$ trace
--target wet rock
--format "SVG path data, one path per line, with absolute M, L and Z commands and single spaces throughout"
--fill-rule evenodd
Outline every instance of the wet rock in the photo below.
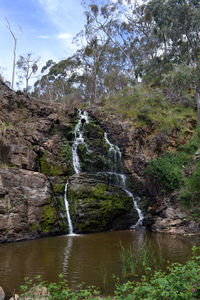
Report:
M 127 173 L 131 175 L 132 181 L 132 189 L 136 195 L 147 197 L 147 212 L 144 219 L 144 225 L 149 229 L 155 231 L 176 233 L 198 232 L 200 226 L 195 222 L 187 220 L 187 212 L 184 212 L 178 204 L 176 199 L 177 194 L 172 194 L 165 198 L 159 186 L 154 184 L 151 179 L 146 178 L 144 175 L 144 171 L 148 164 L 149 159 L 154 159 L 166 152 L 177 148 L 180 142 L 177 130 L 172 130 L 167 133 L 163 131 L 157 131 L 159 124 L 153 120 L 149 126 L 144 126 L 140 128 L 129 126 L 127 126 L 127 122 L 122 122 L 115 116 L 108 118 L 102 109 L 92 107 L 89 108 L 89 112 L 96 122 L 100 124 L 104 130 L 110 134 L 111 142 L 115 143 L 123 150 L 122 152 Z M 186 144 L 193 133 L 195 127 L 196 121 L 191 118 L 188 121 L 189 131 L 187 137 L 181 141 L 182 144 Z M 199 152 L 198 150 L 194 156 L 194 159 L 199 159 Z
M 80 175 L 75 175 L 70 178 L 70 182 L 68 190 L 68 200 L 70 204 L 70 209 L 75 232 L 82 233 L 96 232 L 110 230 L 116 230 L 129 228 L 129 227 L 137 222 L 138 216 L 133 206 L 133 200 L 121 189 L 115 186 L 108 185 L 103 181 L 85 174 L 78 174 Z

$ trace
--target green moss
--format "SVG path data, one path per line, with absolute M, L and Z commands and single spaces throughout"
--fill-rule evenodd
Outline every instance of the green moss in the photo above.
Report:
M 54 170 L 54 167 L 51 162 L 50 162 L 48 157 L 46 153 L 44 153 L 40 159 L 40 161 L 41 173 L 42 173 L 47 176 L 48 176 L 52 175 L 51 171 Z
M 133 209 L 133 203 L 131 198 L 127 197 L 127 195 L 113 186 L 109 186 L 103 183 L 99 183 L 94 186 L 90 186 L 84 183 L 78 190 L 72 190 L 69 185 L 68 192 L 68 197 L 70 206 L 70 210 L 74 225 L 74 229 L 79 232 L 96 232 L 100 231 L 107 230 L 112 227 L 112 223 L 118 218 L 120 218 L 116 224 L 117 229 L 123 215 L 127 214 L 131 215 L 132 220 L 130 225 L 134 224 Z M 127 221 L 125 216 L 124 224 Z M 135 216 L 137 221 L 137 213 Z M 84 215 L 84 217 L 80 217 L 80 215 Z M 123 227 L 127 228 L 127 224 Z
M 56 197 L 56 202 L 58 211 L 63 212 L 61 213 L 66 213 L 66 210 L 64 202 L 63 197 Z
M 42 220 L 41 227 L 43 232 L 51 232 L 57 219 L 57 212 L 55 208 L 56 207 L 48 206 L 44 206 L 42 209 Z
M 69 143 L 67 139 L 65 138 L 63 138 L 62 141 L 62 145 L 60 153 L 60 157 L 61 159 L 65 164 L 66 165 L 65 170 L 68 175 L 71 175 L 75 173 L 73 165 L 72 156 L 72 151 Z
M 88 146 L 87 148 L 85 144 L 80 144 L 78 147 L 78 154 L 80 158 L 81 169 L 84 171 L 92 173 L 106 170 L 109 164 L 109 160 L 108 153 L 109 147 L 106 142 L 104 136 L 104 132 L 99 125 L 98 125 L 93 122 L 92 123 L 88 123 L 84 125 L 84 135 L 85 141 Z
M 36 232 L 40 232 L 41 230 L 40 224 L 38 223 L 31 223 L 33 224 L 29 224 L 29 229 L 32 233 Z
M 65 184 L 63 183 L 59 183 L 61 184 L 57 184 L 53 186 L 53 192 L 56 193 L 60 194 L 64 194 Z
M 50 159 L 47 153 L 45 153 L 40 157 L 39 162 L 40 160 L 40 167 L 41 173 L 42 173 L 47 176 L 60 176 L 64 174 L 73 174 L 71 166 L 69 170 L 68 167 L 69 166 L 71 165 L 64 155 L 59 154 L 59 156 L 52 160 L 53 159 Z M 61 151 L 63 154 L 63 149 Z

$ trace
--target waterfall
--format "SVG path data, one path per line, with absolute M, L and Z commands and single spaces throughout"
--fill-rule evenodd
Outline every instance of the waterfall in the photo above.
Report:
M 105 172 L 97 172 L 102 173 L 106 176 L 113 178 L 117 185 L 123 189 L 127 195 L 133 199 L 133 203 L 134 207 L 138 214 L 138 220 L 135 225 L 132 225 L 131 228 L 134 228 L 142 224 L 143 219 L 143 215 L 138 205 L 137 197 L 135 199 L 133 195 L 127 188 L 126 182 L 127 176 L 120 171 L 123 170 L 122 155 L 119 147 L 111 143 L 109 140 L 106 132 L 104 132 L 104 137 L 106 142 L 109 147 L 109 157 L 111 163 L 109 169 Z M 85 143 L 83 135 L 84 124 L 89 122 L 89 118 L 87 112 L 85 111 L 78 110 L 78 114 L 79 120 L 75 127 L 74 132 L 75 139 L 72 145 L 72 157 L 74 169 L 76 174 L 78 174 L 81 172 L 81 168 L 80 161 L 78 153 L 78 146 L 82 144 L 86 145 L 87 151 L 90 151 L 87 144 Z M 67 194 L 68 180 L 65 186 L 65 192 L 64 199 L 66 210 L 69 227 L 69 234 L 74 236 L 73 229 L 73 225 L 71 219 L 69 210 L 69 206 L 67 198 Z
M 122 165 L 121 156 L 122 158 L 121 152 L 118 146 L 114 145 L 108 140 L 107 134 L 105 131 L 104 135 L 106 143 L 109 145 L 109 152 L 112 157 L 113 157 L 112 161 L 113 161 L 112 169 L 113 171 L 112 172 L 108 171 L 105 173 L 107 174 L 115 177 L 116 179 L 117 184 L 125 191 L 127 195 L 133 199 L 134 208 L 135 208 L 138 214 L 138 220 L 135 225 L 132 225 L 131 228 L 134 228 L 140 225 L 142 225 L 143 218 L 144 218 L 141 210 L 139 207 L 136 199 L 140 199 L 138 198 L 134 198 L 133 194 L 128 190 L 126 186 L 126 182 L 127 176 L 124 174 L 118 172 L 117 169 L 118 165 Z
M 81 144 L 85 144 L 83 136 L 83 127 L 84 123 L 89 123 L 88 116 L 87 112 L 83 112 L 80 110 L 78 110 L 78 114 L 79 118 L 77 125 L 75 127 L 74 131 L 75 139 L 72 146 L 72 156 L 74 169 L 76 174 L 79 174 L 81 171 L 80 162 L 77 150 L 78 150 L 78 146 Z M 67 198 L 67 194 L 68 182 L 67 180 L 65 187 L 64 200 L 67 216 L 68 223 L 69 227 L 69 235 L 75 235 L 73 232 L 73 226 L 69 210 L 69 204 Z
M 74 169 L 76 174 L 79 174 L 81 171 L 80 162 L 79 157 L 77 152 L 79 144 L 85 144 L 83 136 L 83 124 L 85 123 L 89 123 L 88 116 L 87 112 L 85 111 L 78 110 L 79 121 L 75 127 L 74 131 L 75 139 L 72 146 L 72 156 Z
M 73 235 L 74 234 L 73 231 L 73 227 L 70 215 L 69 208 L 69 204 L 67 199 L 67 195 L 68 181 L 67 181 L 65 185 L 64 200 L 66 210 L 68 223 L 69 227 L 69 235 Z

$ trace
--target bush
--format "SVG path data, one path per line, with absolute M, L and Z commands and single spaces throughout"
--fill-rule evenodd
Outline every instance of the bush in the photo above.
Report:
M 191 175 L 184 179 L 184 185 L 178 197 L 178 200 L 183 203 L 182 204 L 186 206 L 190 206 L 193 204 L 199 204 L 200 194 L 200 161 L 198 161 L 196 166 L 194 170 Z
M 194 247 L 193 250 L 195 254 L 185 265 L 177 263 L 173 264 L 168 267 L 167 273 L 159 271 L 154 273 L 150 279 L 144 276 L 141 282 L 137 282 L 136 286 L 131 282 L 129 281 L 123 285 L 118 284 L 116 287 L 117 289 L 115 292 L 116 297 L 114 298 L 117 300 L 129 300 L 136 299 L 134 300 L 147 299 L 152 300 L 169 299 L 173 300 L 178 299 L 200 299 L 200 284 L 199 286 L 200 278 L 200 256 L 197 255 L 197 251 L 199 248 Z
M 182 177 L 182 167 L 185 162 L 187 162 L 187 157 L 183 154 L 185 153 L 180 153 L 174 154 L 168 153 L 154 160 L 151 160 L 148 165 L 144 173 L 149 178 L 154 181 L 154 183 L 160 186 L 162 192 L 171 192 L 176 189 L 180 187 L 183 180 Z

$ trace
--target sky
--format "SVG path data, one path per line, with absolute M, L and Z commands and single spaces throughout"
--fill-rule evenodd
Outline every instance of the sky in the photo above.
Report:
M 5 16 L 9 21 L 10 25 L 17 39 L 17 57 L 30 52 L 35 57 L 41 57 L 40 62 L 41 66 L 45 65 L 47 60 L 52 59 L 57 62 L 68 57 L 75 51 L 76 47 L 72 42 L 74 36 L 83 29 L 85 21 L 84 10 L 81 4 L 81 0 L 0 0 L 0 73 L 2 73 L 5 80 L 11 81 L 12 71 L 13 53 L 14 41 L 7 27 Z M 20 33 L 19 26 L 22 28 Z

